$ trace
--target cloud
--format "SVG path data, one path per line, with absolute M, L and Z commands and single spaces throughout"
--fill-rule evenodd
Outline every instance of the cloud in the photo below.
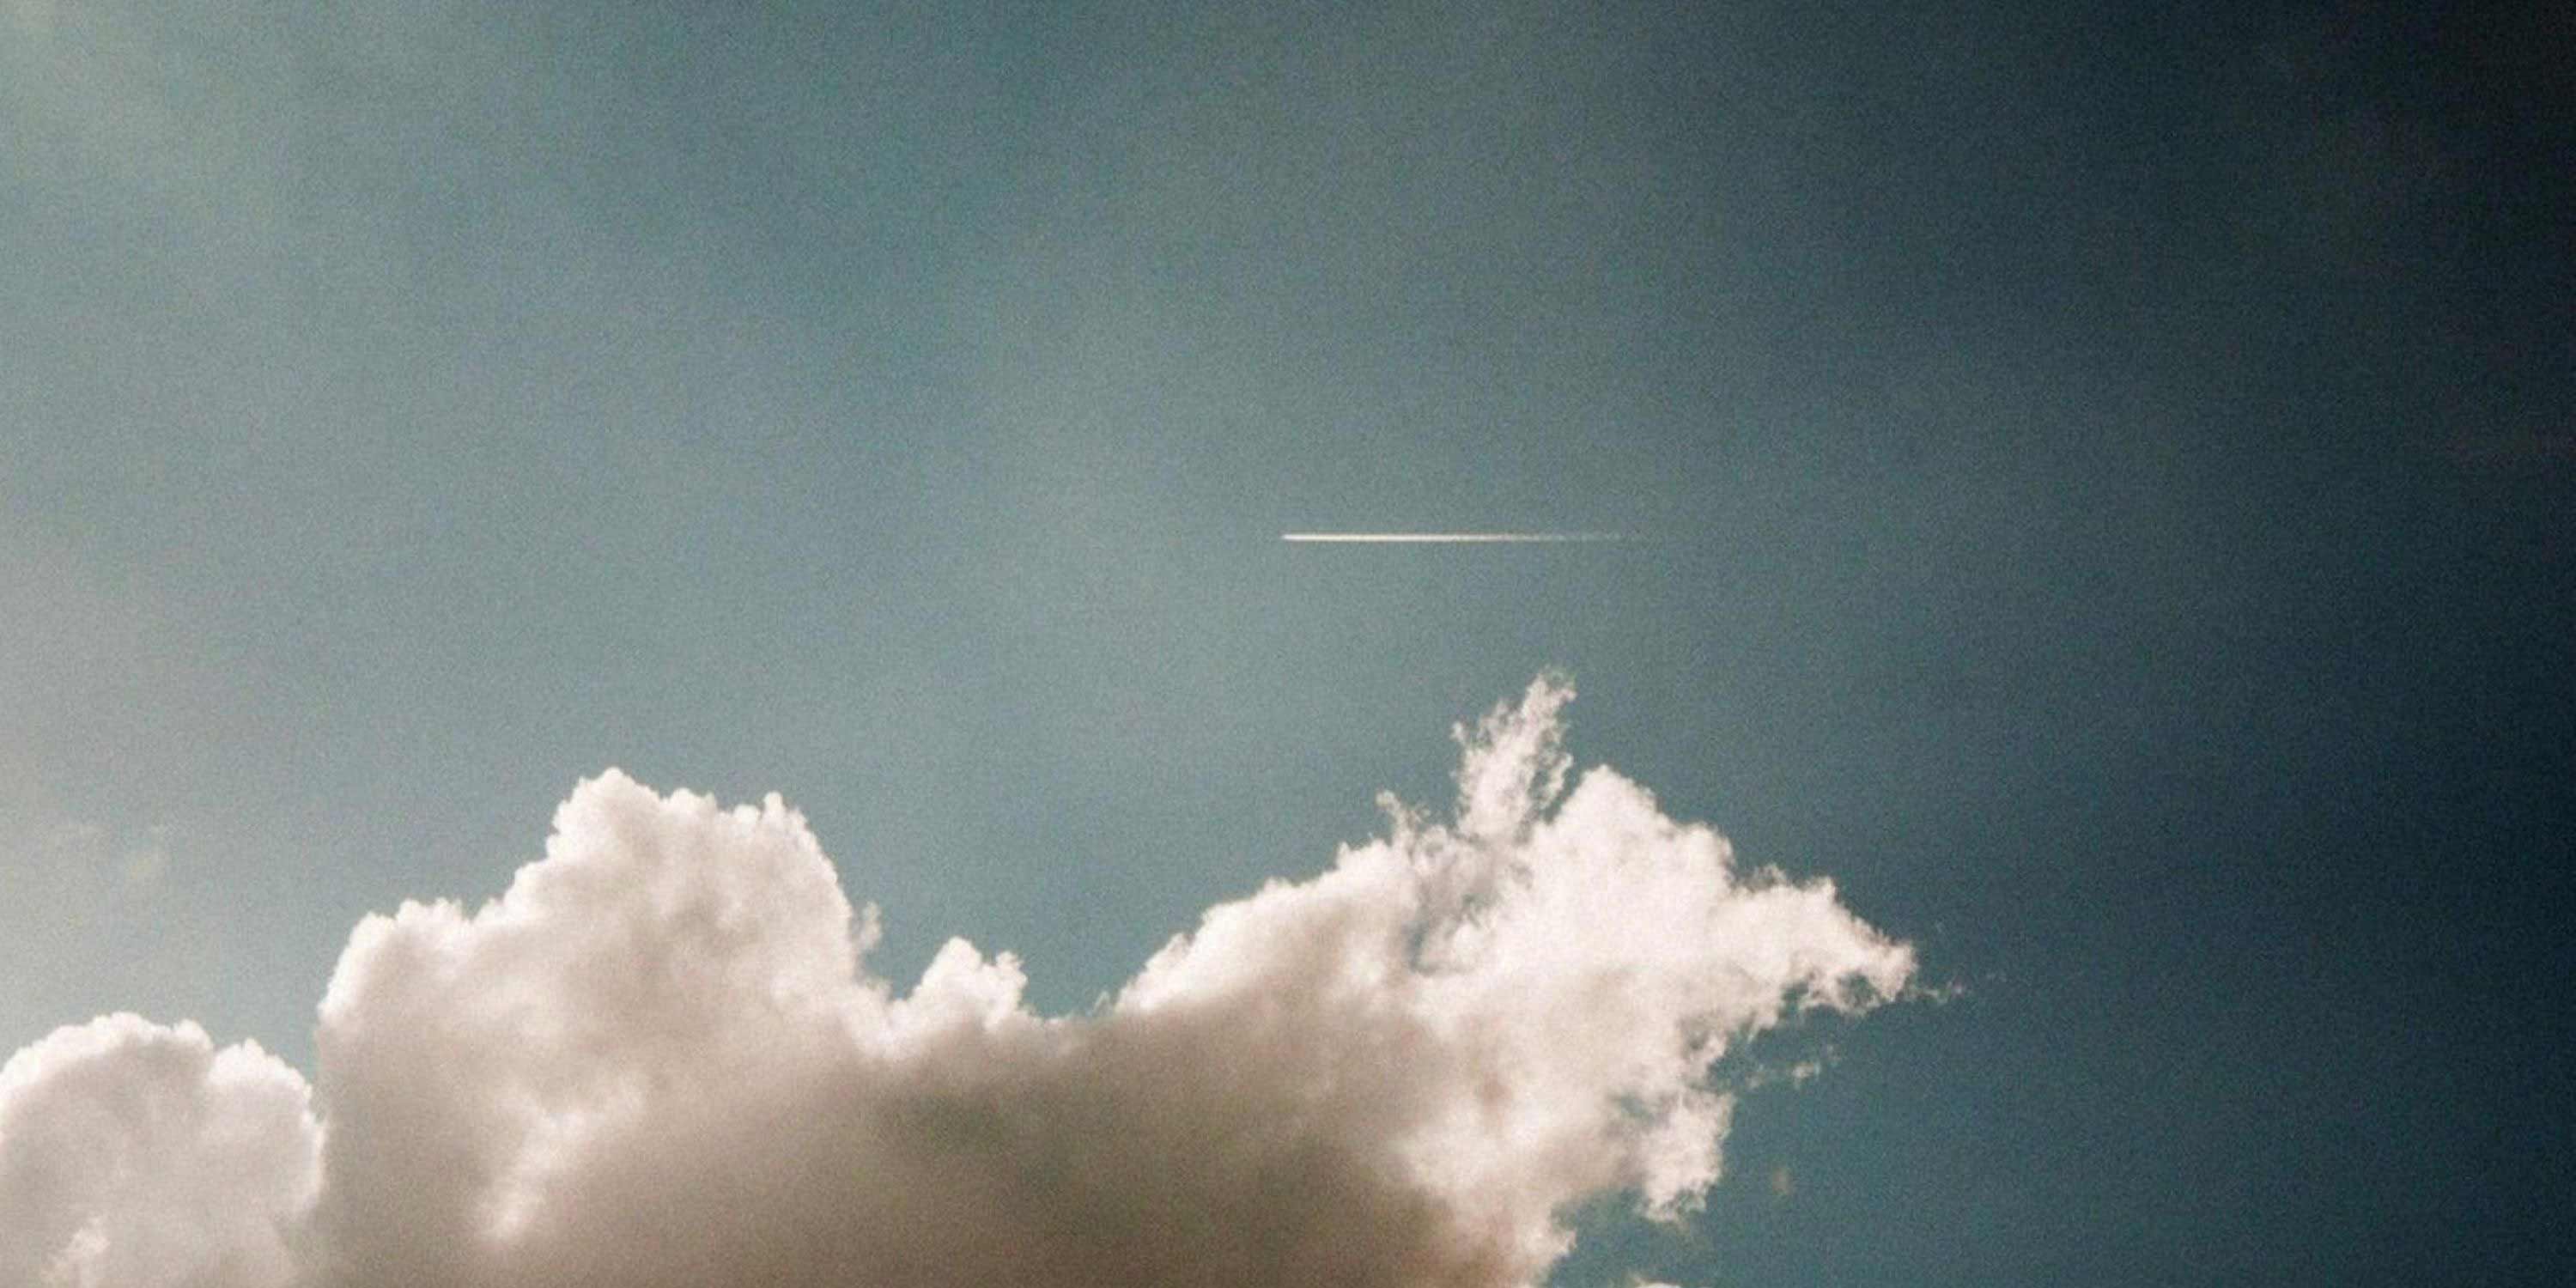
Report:
M 165 824 L 156 824 L 145 829 L 143 836 L 125 849 L 118 863 L 119 875 L 128 891 L 148 890 L 158 885 L 169 870 L 172 828 Z
M 221 1288 L 568 1285 L 1508 1285 L 1537 1281 L 1572 1243 L 1559 1214 L 1586 1197 L 1628 1190 L 1651 1215 L 1688 1211 L 1716 1180 L 1733 1098 L 1710 1069 L 1743 1040 L 1809 1009 L 1864 1010 L 1905 987 L 1914 957 L 1840 907 L 1831 884 L 1738 870 L 1719 835 L 1663 816 L 1647 791 L 1603 768 L 1567 787 L 1562 684 L 1546 679 L 1459 737 L 1464 751 L 1454 823 L 1393 806 L 1388 836 L 1341 852 L 1329 872 L 1213 908 L 1092 1013 L 1045 1018 L 1024 1007 L 1019 963 L 951 940 L 908 994 L 861 970 L 878 918 L 851 905 L 805 820 L 778 800 L 728 810 L 688 791 L 661 796 L 614 771 L 580 785 L 558 810 L 545 854 L 482 908 L 415 902 L 356 927 L 320 1005 L 315 1088 L 252 1046 L 213 1052 L 201 1032 L 119 1017 L 56 1033 L 11 1061 L 0 1095 L 0 1275 L 102 1288 L 203 1282 Z
M 250 1043 L 218 1050 L 193 1023 L 165 1029 L 128 1014 L 62 1029 L 13 1055 L 0 1070 L 0 1283 L 65 1288 L 187 1284 L 200 1288 L 261 1288 L 290 1281 L 292 1264 L 285 1234 L 314 1201 L 319 1178 L 319 1133 L 302 1076 Z
M 171 870 L 176 830 L 164 823 L 114 829 L 85 819 L 59 818 L 41 824 L 0 802 L 0 870 L 9 874 L 12 894 L 91 906 L 148 895 L 159 888 Z

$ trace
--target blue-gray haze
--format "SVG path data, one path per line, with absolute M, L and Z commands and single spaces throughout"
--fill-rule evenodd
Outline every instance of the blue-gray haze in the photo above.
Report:
M 1213 901 L 1316 869 L 1378 824 L 1372 794 L 1442 799 L 1449 727 L 1559 666 L 1581 686 L 1571 744 L 1729 832 L 1748 860 L 1821 873 L 1959 994 L 1838 1030 L 1823 1077 L 1747 1101 L 1709 1210 L 1675 1233 L 1604 1214 L 1564 1283 L 1643 1268 L 1680 1284 L 2544 1282 L 2570 1268 L 2570 835 L 2576 835 L 2576 453 L 2567 17 L 2560 7 L 1522 4 L 1356 6 L 9 0 L 0 4 L 0 1052 L 113 1008 L 257 1039 L 309 1069 L 311 1011 L 351 922 L 410 896 L 497 893 L 574 780 L 614 763 L 656 786 L 788 795 L 887 924 L 879 969 L 907 980 L 950 932 L 1023 954 L 1042 1007 L 1082 1008 Z M 1281 532 L 1615 530 L 1640 541 L 1452 548 L 1284 545 Z

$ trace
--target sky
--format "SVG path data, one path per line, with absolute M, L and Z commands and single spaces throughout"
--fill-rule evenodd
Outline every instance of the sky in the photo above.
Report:
M 1223 1239 L 1155 1243 L 1145 1194 L 1342 1257 L 1342 1282 L 1611 1285 L 2541 1282 L 2571 1267 L 2567 905 L 2576 822 L 2576 293 L 2565 234 L 2576 129 L 2558 6 L 2180 5 L 2132 15 L 2053 5 L 977 5 L 0 0 L 0 1042 L 0 1265 L 148 1284 L 220 1253 L 230 1285 L 481 1282 L 618 1248 L 621 1213 L 729 1201 L 720 1167 L 670 1190 L 710 1123 L 799 1121 L 888 1180 L 800 1197 L 723 1236 L 786 1248 L 808 1207 L 922 1229 L 771 1276 L 1047 1274 L 1188 1282 Z M 45 1161 L 96 1146 L 78 1097 L 145 1077 L 271 1146 L 251 1210 L 186 1140 L 101 1224 Z M 910 1159 L 962 1106 L 1124 1181 L 1080 1201 Z M 471 1141 L 486 1189 L 398 1229 L 375 1221 L 420 1139 Z M 602 1006 L 601 962 L 679 982 L 606 1046 L 528 1036 Z M 1186 1166 L 1101 1146 L 1175 1147 L 1123 1088 L 1138 1067 L 1182 1122 L 1248 1150 Z M 1392 546 L 1282 542 L 1327 531 L 1621 533 L 1618 541 Z M 1450 1117 L 1485 1078 L 1513 1088 L 1523 1148 L 1486 1157 Z M 1224 1062 L 1268 1049 L 1315 1053 L 1321 1108 Z M 1576 1060 L 1559 1000 L 1602 981 L 1628 1003 Z M 682 914 L 719 894 L 756 927 L 708 946 Z M 630 1122 L 636 1086 L 683 1088 L 665 1141 Z M 1094 1202 L 1127 1242 L 1026 1228 Z M 117 1244 L 176 1203 L 203 1239 Z M 1242 1029 L 1262 994 L 1312 1002 L 1277 1029 Z M 525 1263 L 469 1251 L 522 1221 Z

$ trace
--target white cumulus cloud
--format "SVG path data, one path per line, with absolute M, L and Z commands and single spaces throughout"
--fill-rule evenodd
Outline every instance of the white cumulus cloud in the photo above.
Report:
M 862 969 L 877 913 L 852 907 L 806 822 L 777 798 L 730 810 L 688 791 L 662 796 L 613 771 L 580 785 L 558 811 L 545 853 L 483 907 L 411 902 L 354 930 L 320 1007 L 315 1085 L 249 1045 L 216 1051 L 201 1031 L 116 1017 L 61 1031 L 18 1054 L 0 1075 L 0 1280 L 97 1288 L 498 1288 L 502 1285 L 1044 1285 L 1501 1287 L 1538 1282 L 1572 1242 L 1559 1216 L 1580 1199 L 1627 1190 L 1654 1216 L 1689 1210 L 1716 1180 L 1733 1098 L 1711 1067 L 1739 1043 L 1805 1009 L 1865 1010 L 1905 988 L 1914 956 L 1842 908 L 1830 883 L 1739 870 L 1717 833 L 1665 817 L 1646 790 L 1603 768 L 1569 782 L 1559 714 L 1571 691 L 1545 678 L 1459 738 L 1465 748 L 1454 822 L 1395 807 L 1388 836 L 1341 852 L 1329 872 L 1214 908 L 1093 1013 L 1047 1018 L 1025 1007 L 1019 963 L 952 940 L 907 994 Z
M 191 1285 L 197 1288 L 264 1288 L 291 1280 L 288 1234 L 312 1205 L 319 1179 L 319 1133 L 302 1076 L 250 1043 L 218 1050 L 194 1023 L 165 1028 L 124 1013 L 61 1029 L 12 1056 L 0 1070 L 0 1283 L 58 1288 L 117 1288 L 124 1285 Z

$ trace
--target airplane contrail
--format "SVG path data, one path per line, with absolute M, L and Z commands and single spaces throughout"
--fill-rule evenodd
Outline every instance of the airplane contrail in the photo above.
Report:
M 1282 541 L 1293 543 L 1394 543 L 1417 544 L 1441 543 L 1458 544 L 1610 542 L 1630 539 L 1629 534 L 1606 532 L 1312 532 L 1282 533 Z

